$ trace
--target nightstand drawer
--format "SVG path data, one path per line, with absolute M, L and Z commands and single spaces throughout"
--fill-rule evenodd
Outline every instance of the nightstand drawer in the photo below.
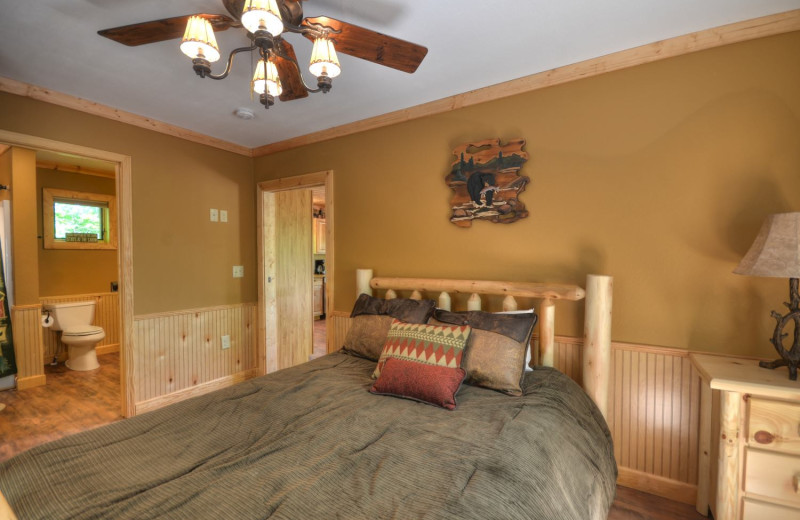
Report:
M 797 520 L 800 516 L 800 509 L 796 509 L 752 500 L 745 498 L 744 501 L 742 520 Z
M 746 453 L 745 482 L 744 488 L 747 493 L 752 493 L 797 503 L 800 506 L 800 456 L 784 454 L 748 448 Z
M 750 402 L 750 412 L 748 424 L 748 441 L 750 445 L 768 449 L 777 449 L 800 455 L 800 404 L 752 398 Z

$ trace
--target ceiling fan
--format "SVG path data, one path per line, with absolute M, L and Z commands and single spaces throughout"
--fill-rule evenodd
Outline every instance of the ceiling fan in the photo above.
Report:
M 157 20 L 101 30 L 97 34 L 129 46 L 135 46 L 173 39 L 182 38 L 181 50 L 192 59 L 194 70 L 201 78 L 224 79 L 230 72 L 234 56 L 239 53 L 257 51 L 260 57 L 252 82 L 253 90 L 260 95 L 260 102 L 267 108 L 273 104 L 276 96 L 285 101 L 307 97 L 309 93 L 328 92 L 332 86 L 332 79 L 340 73 L 340 68 L 336 51 L 408 73 L 414 73 L 427 53 L 428 48 L 328 17 L 304 17 L 302 0 L 221 0 L 230 15 L 201 13 Z M 212 75 L 210 63 L 218 60 L 220 56 L 214 33 L 232 28 L 246 28 L 252 45 L 231 50 L 224 72 Z M 303 80 L 293 46 L 283 38 L 283 33 L 298 33 L 314 42 L 309 69 L 317 79 L 317 88 L 307 86 Z

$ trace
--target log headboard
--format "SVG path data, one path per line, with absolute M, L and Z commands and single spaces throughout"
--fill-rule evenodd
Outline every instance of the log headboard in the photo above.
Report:
M 538 309 L 539 321 L 539 351 L 532 356 L 533 362 L 546 366 L 553 366 L 553 357 L 555 342 L 555 304 L 557 300 L 579 301 L 585 299 L 584 345 L 583 356 L 583 387 L 606 417 L 608 408 L 613 277 L 601 275 L 588 275 L 585 289 L 575 285 L 521 282 L 381 277 L 374 277 L 372 269 L 357 269 L 356 274 L 357 294 L 364 293 L 372 295 L 374 290 L 384 290 L 386 299 L 397 298 L 397 291 L 411 291 L 410 299 L 422 299 L 422 292 L 437 294 L 438 308 L 451 310 L 451 294 L 468 294 L 467 310 L 481 310 L 482 304 L 481 296 L 503 296 L 503 311 L 517 310 L 517 298 L 541 299 Z

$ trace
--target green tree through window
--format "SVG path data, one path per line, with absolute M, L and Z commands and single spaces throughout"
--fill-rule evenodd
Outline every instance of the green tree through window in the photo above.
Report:
M 103 208 L 98 206 L 74 204 L 55 202 L 54 206 L 55 234 L 55 239 L 64 239 L 67 233 L 92 233 L 97 235 L 99 241 L 103 239 Z

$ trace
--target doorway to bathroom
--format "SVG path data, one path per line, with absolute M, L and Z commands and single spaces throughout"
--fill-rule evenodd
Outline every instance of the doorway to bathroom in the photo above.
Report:
M 118 416 L 130 416 L 134 413 L 133 399 L 131 355 L 133 314 L 131 226 L 131 170 L 130 157 L 100 150 L 0 130 L 0 156 L 9 176 L 13 223 L 11 242 L 11 256 L 14 269 L 14 346 L 17 353 L 17 389 L 28 398 L 46 392 L 61 372 L 86 381 L 95 373 L 110 377 L 114 395 L 96 399 L 108 402 Z M 63 362 L 69 357 L 70 348 L 63 340 L 63 334 L 42 326 L 41 320 L 47 316 L 46 307 L 75 303 L 93 303 L 94 318 L 88 328 L 70 335 L 86 335 L 98 340 L 93 346 L 101 366 L 99 370 L 77 371 L 66 369 Z M 92 399 L 94 390 L 87 388 L 78 393 Z

